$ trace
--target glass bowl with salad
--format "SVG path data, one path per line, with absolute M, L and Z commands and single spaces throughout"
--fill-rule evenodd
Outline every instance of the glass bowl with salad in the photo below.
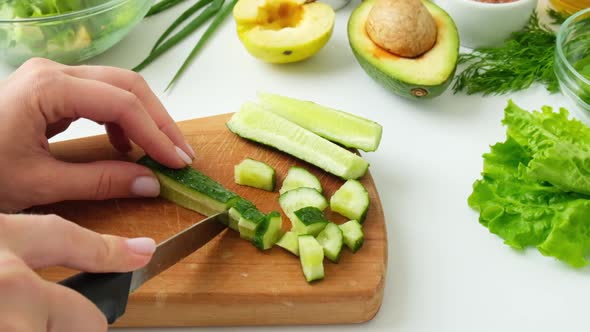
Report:
M 559 82 L 562 93 L 577 105 L 585 114 L 590 116 L 590 8 L 582 10 L 571 16 L 562 24 L 557 34 L 556 48 L 555 53 L 555 72 Z
M 34 57 L 43 57 L 65 64 L 76 64 L 102 53 L 124 38 L 146 14 L 154 0 L 0 0 L 0 59 L 4 62 L 17 67 L 27 60 Z

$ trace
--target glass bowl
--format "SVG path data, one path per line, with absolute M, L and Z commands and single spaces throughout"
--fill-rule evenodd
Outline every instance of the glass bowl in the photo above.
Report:
M 567 19 L 561 26 L 557 34 L 557 38 L 555 54 L 555 72 L 559 82 L 562 93 L 572 101 L 579 109 L 583 110 L 585 115 L 590 115 L 590 8 L 578 12 Z
M 85 0 L 87 6 L 78 10 L 57 15 L 26 18 L 0 19 L 0 60 L 14 66 L 19 66 L 27 60 L 34 57 L 41 57 L 65 64 L 76 64 L 102 53 L 112 47 L 126 36 L 144 17 L 155 0 Z

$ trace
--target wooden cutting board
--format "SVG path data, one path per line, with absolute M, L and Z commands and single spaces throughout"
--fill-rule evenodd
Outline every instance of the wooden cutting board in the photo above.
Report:
M 260 251 L 232 230 L 226 230 L 204 247 L 145 284 L 130 297 L 126 313 L 115 325 L 128 327 L 205 326 L 357 323 L 371 320 L 380 308 L 383 296 L 387 258 L 387 236 L 382 206 L 372 178 L 369 173 L 361 179 L 370 194 L 371 204 L 364 227 L 365 245 L 354 255 L 346 248 L 338 265 L 325 260 L 325 279 L 308 285 L 302 274 L 298 258 L 279 247 L 266 251 Z M 313 166 L 270 148 L 245 140 L 231 133 L 225 126 L 230 114 L 180 122 L 179 126 L 198 155 L 193 166 L 235 192 L 256 204 L 262 212 L 281 211 L 278 202 L 278 191 L 289 167 L 295 165 L 304 167 L 319 177 L 328 199 L 344 182 Z M 146 199 L 120 199 L 104 201 L 84 201 L 68 202 L 33 208 L 33 212 L 54 213 L 98 232 L 132 237 L 149 236 L 160 242 L 203 218 L 203 216 L 159 198 Z M 143 152 L 136 148 L 129 156 L 120 155 L 112 149 L 104 135 L 52 144 L 51 149 L 53 154 L 61 159 L 74 162 L 82 162 L 100 159 L 136 160 Z M 277 189 L 272 193 L 253 188 L 236 185 L 233 180 L 233 166 L 246 157 L 262 160 L 277 169 Z M 52 268 L 39 271 L 41 275 L 50 280 L 60 280 L 76 272 L 61 268 Z M 326 209 L 327 218 L 337 223 L 347 221 L 342 217 Z M 290 223 L 283 213 L 283 229 L 290 229 Z

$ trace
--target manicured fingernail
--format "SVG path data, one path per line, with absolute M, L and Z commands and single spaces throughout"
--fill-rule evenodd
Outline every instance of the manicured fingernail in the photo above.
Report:
M 196 156 L 196 154 L 193 148 L 187 143 L 186 144 L 187 148 L 188 147 L 190 154 L 191 152 L 191 157 L 194 159 Z
M 156 249 L 156 243 L 152 238 L 138 238 L 126 239 L 126 243 L 129 249 L 134 253 L 140 255 L 150 255 L 154 253 Z
M 192 165 L 192 160 L 183 150 L 178 147 L 175 147 L 177 153 L 184 162 L 188 165 Z
M 131 191 L 134 195 L 146 197 L 155 197 L 159 195 L 160 191 L 160 185 L 157 179 L 153 177 L 147 176 L 142 176 L 136 178 L 133 182 L 131 187 Z

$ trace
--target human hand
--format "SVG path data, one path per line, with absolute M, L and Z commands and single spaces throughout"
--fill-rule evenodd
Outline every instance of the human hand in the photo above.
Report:
M 6 80 L 0 83 L 0 192 L 0 212 L 15 212 L 32 206 L 52 203 L 65 200 L 89 200 L 141 196 L 158 196 L 159 184 L 149 169 L 134 163 L 119 161 L 100 161 L 84 164 L 74 164 L 56 160 L 49 152 L 48 139 L 65 130 L 74 121 L 80 118 L 86 118 L 105 125 L 111 143 L 118 150 L 124 153 L 131 149 L 130 140 L 136 143 L 150 156 L 171 168 L 180 168 L 192 163 L 195 154 L 163 106 L 139 74 L 129 71 L 111 67 L 77 66 L 67 66 L 43 59 L 33 59 L 22 65 Z
M 107 319 L 94 304 L 78 293 L 64 286 L 43 279 L 32 269 L 54 266 L 63 266 L 88 272 L 126 272 L 140 268 L 149 262 L 155 249 L 155 242 L 148 238 L 128 239 L 110 235 L 100 235 L 57 216 L 13 215 L 0 214 L 0 331 L 37 332 L 103 332 L 107 331 Z

